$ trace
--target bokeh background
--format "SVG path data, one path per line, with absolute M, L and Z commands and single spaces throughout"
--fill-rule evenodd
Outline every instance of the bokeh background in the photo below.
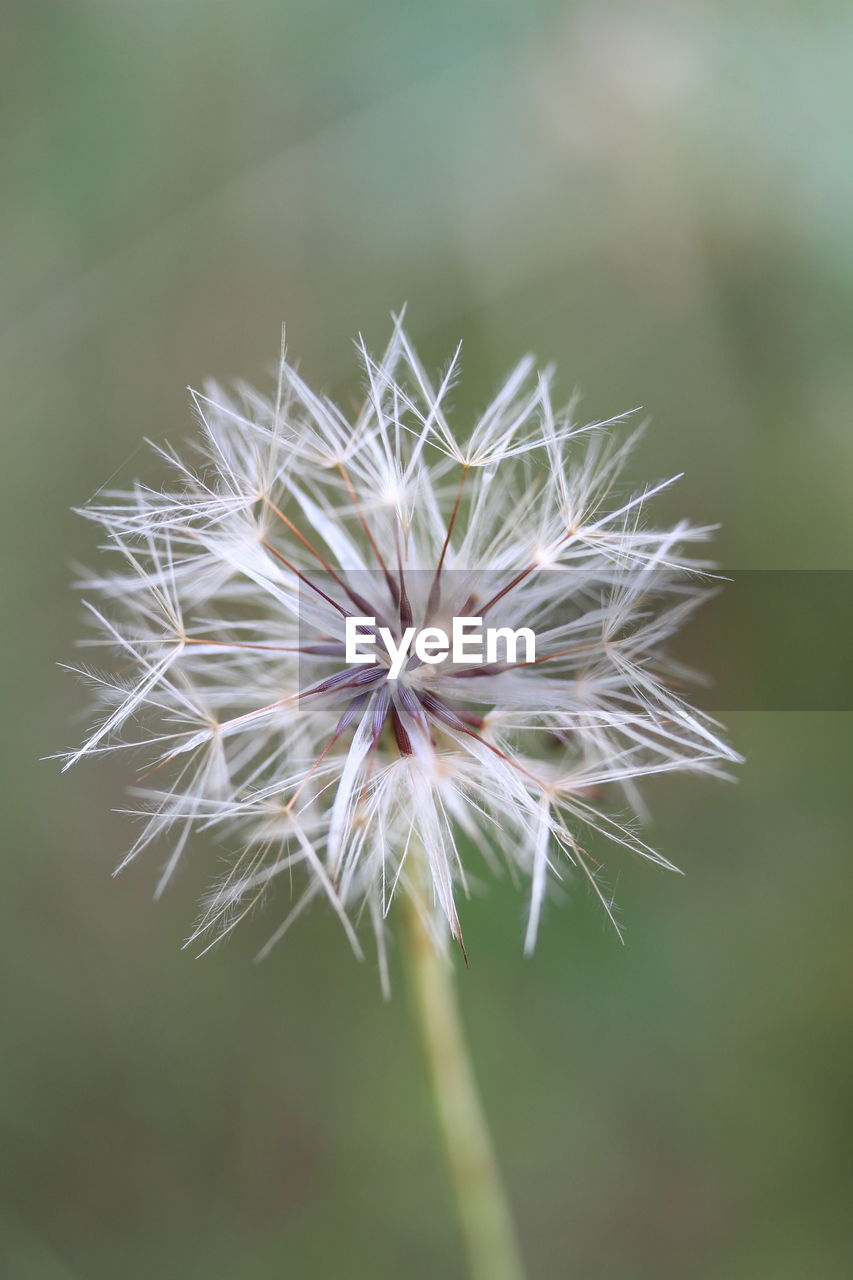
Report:
M 3 755 L 0 1274 L 13 1280 L 244 1280 L 462 1276 L 459 1244 L 398 958 L 394 1000 L 382 1003 L 373 966 L 353 963 L 336 925 L 318 912 L 260 967 L 250 962 L 282 902 L 202 962 L 180 948 L 219 854 L 197 846 L 167 898 L 153 906 L 156 857 L 110 879 L 127 839 L 123 766 L 91 765 L 65 775 L 38 758 L 73 744 L 85 724 L 86 693 L 53 664 L 73 659 L 80 617 L 69 564 L 93 556 L 94 532 L 68 511 L 111 477 L 158 476 L 141 438 L 180 442 L 192 427 L 185 388 L 209 376 L 267 381 L 283 321 L 306 374 L 346 400 L 357 390 L 350 338 L 384 341 L 389 311 L 407 300 L 410 330 L 433 364 L 464 339 L 465 380 L 455 399 L 461 422 L 488 398 L 506 365 L 528 349 L 559 363 L 565 396 L 580 385 L 589 418 L 642 404 L 655 421 L 634 463 L 638 479 L 687 472 L 657 504 L 662 515 L 724 522 L 717 554 L 729 568 L 850 568 L 853 374 L 853 11 L 843 3 L 759 3 L 316 0 L 4 0 L 0 12 L 2 309 Z M 628 942 L 621 948 L 581 887 L 550 909 L 535 957 L 521 957 L 524 902 L 507 884 L 477 896 L 465 911 L 471 970 L 458 974 L 479 1073 L 533 1276 L 673 1280 L 826 1280 L 848 1274 L 851 889 L 850 715 L 732 711 L 726 718 L 746 761 L 736 786 L 671 780 L 652 788 L 653 841 L 688 872 L 683 880 L 613 855 L 609 862 Z

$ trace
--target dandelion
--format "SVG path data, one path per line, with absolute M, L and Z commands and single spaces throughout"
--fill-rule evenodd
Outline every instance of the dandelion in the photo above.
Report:
M 109 606 L 87 604 L 100 643 L 119 655 L 115 671 L 87 671 L 104 709 L 88 740 L 65 761 L 127 749 L 144 758 L 133 810 L 143 823 L 122 867 L 155 842 L 167 850 L 156 893 L 163 892 L 196 832 L 216 833 L 239 852 L 208 896 L 189 942 L 203 952 L 234 928 L 284 878 L 296 896 L 261 952 L 265 955 L 315 899 L 330 905 L 356 954 L 372 933 L 382 985 L 389 986 L 388 923 L 399 900 L 405 904 L 405 929 L 474 1273 L 493 1278 L 521 1274 L 488 1140 L 463 1053 L 444 953 L 451 937 L 465 955 L 462 904 L 478 876 L 505 871 L 528 889 L 523 947 L 533 949 L 551 885 L 575 874 L 587 882 L 618 933 L 620 928 L 597 862 L 585 847 L 591 831 L 664 868 L 672 865 L 638 835 L 640 778 L 672 770 L 720 774 L 736 756 L 709 718 L 692 708 L 679 691 L 686 673 L 666 656 L 665 644 L 703 597 L 709 563 L 690 554 L 712 531 L 684 523 L 662 530 L 646 524 L 646 504 L 669 480 L 632 494 L 620 488 L 620 470 L 639 433 L 625 431 L 625 417 L 582 425 L 551 401 L 552 374 L 523 359 L 469 431 L 452 427 L 449 403 L 459 369 L 458 350 L 441 377 L 429 376 L 398 320 L 379 360 L 358 343 L 365 378 L 365 401 L 353 419 L 307 385 L 282 353 L 275 395 L 210 386 L 193 397 L 202 432 L 192 461 L 160 448 L 176 479 L 172 488 L 102 493 L 83 513 L 104 528 L 113 566 L 84 580 Z M 472 619 L 506 639 L 526 631 L 536 646 L 462 659 L 435 642 L 457 619 Z M 356 662 L 350 647 L 356 625 L 363 645 Z

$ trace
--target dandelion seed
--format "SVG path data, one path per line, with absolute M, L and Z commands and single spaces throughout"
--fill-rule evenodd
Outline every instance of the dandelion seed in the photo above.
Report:
M 105 528 L 114 567 L 86 579 L 105 606 L 90 609 L 101 643 L 121 657 L 120 674 L 96 677 L 105 712 L 82 747 L 68 755 L 66 764 L 136 743 L 145 760 L 135 795 L 145 824 L 126 861 L 155 842 L 166 844 L 160 893 L 199 831 L 224 833 L 243 850 L 206 902 L 192 940 L 206 946 L 230 931 L 284 874 L 298 886 L 295 904 L 265 949 L 318 897 L 330 903 L 356 950 L 361 919 L 372 927 L 386 983 L 385 934 L 389 911 L 400 893 L 420 897 L 426 932 L 439 948 L 449 933 L 462 944 L 460 905 L 472 876 L 505 867 L 530 889 L 524 948 L 534 947 L 550 884 L 574 867 L 616 923 L 600 870 L 582 847 L 590 829 L 661 866 L 671 866 L 635 834 L 639 779 L 665 771 L 720 773 L 736 756 L 711 720 L 687 704 L 671 683 L 663 646 L 702 597 L 707 562 L 689 554 L 711 531 L 681 523 L 671 530 L 646 525 L 646 506 L 663 483 L 634 494 L 617 491 L 619 472 L 635 437 L 625 439 L 623 418 L 583 425 L 551 403 L 551 372 L 538 376 L 531 358 L 522 361 L 470 429 L 452 428 L 449 400 L 460 367 L 458 350 L 443 375 L 430 379 L 398 320 L 380 360 L 358 343 L 366 384 L 364 405 L 351 423 L 330 400 L 312 391 L 282 356 L 277 388 L 270 399 L 246 388 L 236 398 L 213 386 L 194 398 L 202 445 L 194 465 L 160 450 L 176 477 L 173 489 L 102 493 L 83 513 Z M 499 630 L 536 632 L 534 660 L 430 661 L 402 649 L 394 677 L 380 646 L 370 666 L 346 662 L 348 620 L 368 621 L 394 641 L 472 615 Z

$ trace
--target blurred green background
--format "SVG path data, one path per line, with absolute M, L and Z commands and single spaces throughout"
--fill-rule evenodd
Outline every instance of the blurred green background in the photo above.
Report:
M 657 504 L 662 516 L 724 521 L 717 555 L 730 568 L 850 567 L 853 373 L 853 11 L 842 3 L 401 3 L 334 0 L 5 0 L 0 9 L 2 279 L 3 755 L 0 1274 L 13 1280 L 245 1280 L 462 1276 L 459 1244 L 398 958 L 394 1000 L 383 1005 L 372 964 L 355 965 L 336 925 L 317 912 L 261 967 L 250 959 L 279 917 L 280 902 L 200 963 L 179 948 L 219 853 L 197 846 L 165 901 L 152 905 L 156 857 L 112 881 L 109 873 L 128 840 L 122 763 L 89 765 L 65 775 L 37 758 L 73 744 L 84 727 L 87 694 L 53 664 L 73 659 L 80 622 L 69 562 L 94 555 L 94 533 L 68 511 L 113 475 L 158 477 L 141 437 L 182 441 L 192 422 L 184 388 L 208 376 L 266 381 L 284 320 L 304 373 L 348 400 L 356 387 L 351 337 L 383 342 L 391 309 L 408 300 L 410 331 L 434 364 L 464 339 L 465 381 L 456 398 L 461 421 L 488 397 L 508 363 L 529 349 L 558 364 L 565 397 L 579 384 L 590 418 L 642 404 L 655 422 L 634 463 L 637 478 L 687 473 Z M 682 880 L 614 855 L 608 859 L 628 942 L 621 948 L 582 887 L 551 908 L 534 958 L 521 957 L 524 898 L 498 884 L 465 908 L 471 969 L 458 975 L 482 1084 L 533 1277 L 780 1280 L 849 1275 L 851 724 L 849 714 L 732 713 L 725 718 L 747 760 L 736 786 L 673 780 L 652 787 L 653 841 L 689 873 Z

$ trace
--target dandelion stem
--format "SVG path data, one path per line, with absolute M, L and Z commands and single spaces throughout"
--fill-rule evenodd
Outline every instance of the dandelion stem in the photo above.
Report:
M 412 992 L 426 1053 L 438 1117 L 443 1137 L 472 1280 L 525 1280 L 507 1198 L 501 1180 L 466 1045 L 451 969 L 446 957 L 437 950 L 412 893 L 406 894 L 406 920 L 404 933 L 408 954 Z

